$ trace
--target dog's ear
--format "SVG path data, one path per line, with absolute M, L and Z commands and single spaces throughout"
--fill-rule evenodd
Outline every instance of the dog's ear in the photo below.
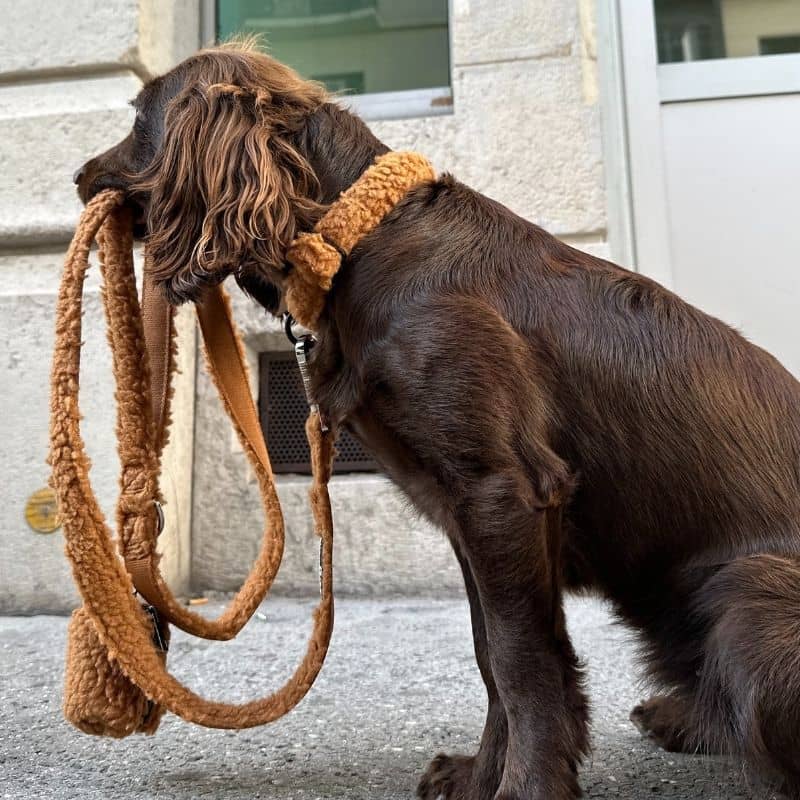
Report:
M 139 188 L 148 192 L 148 242 L 158 281 L 162 281 L 173 302 L 195 298 L 200 288 L 220 281 L 233 271 L 241 277 L 249 272 L 263 281 L 269 279 L 271 270 L 282 267 L 284 252 L 295 236 L 297 226 L 314 214 L 319 186 L 310 165 L 291 142 L 293 131 L 288 128 L 285 98 L 274 100 L 266 90 L 249 90 L 235 84 L 192 85 L 176 97 L 166 112 L 163 148 L 139 183 Z

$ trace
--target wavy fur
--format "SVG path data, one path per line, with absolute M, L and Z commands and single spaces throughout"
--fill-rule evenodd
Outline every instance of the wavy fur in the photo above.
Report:
M 253 273 L 282 266 L 285 251 L 299 229 L 311 227 L 324 209 L 319 202 L 319 185 L 313 169 L 292 140 L 307 119 L 327 98 L 322 86 L 302 79 L 291 69 L 239 42 L 232 46 L 203 52 L 184 63 L 184 87 L 167 106 L 162 149 L 147 169 L 136 178 L 133 191 L 149 195 L 147 222 L 150 233 L 148 243 L 156 269 L 155 278 L 163 283 L 172 301 L 183 301 L 201 285 L 215 284 L 231 273 Z

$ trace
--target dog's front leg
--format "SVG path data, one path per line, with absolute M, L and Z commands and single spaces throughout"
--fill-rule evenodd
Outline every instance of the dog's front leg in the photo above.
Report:
M 492 800 L 502 777 L 507 737 L 506 713 L 499 696 L 492 672 L 489 656 L 486 627 L 477 587 L 469 564 L 459 547 L 458 541 L 453 541 L 454 549 L 460 565 L 469 602 L 474 646 L 477 663 L 486 687 L 488 704 L 486 720 L 477 756 L 451 755 L 439 754 L 433 760 L 419 783 L 417 794 L 421 800 Z
M 557 516 L 532 507 L 530 494 L 519 486 L 520 472 L 514 471 L 481 479 L 472 489 L 463 517 L 463 550 L 469 562 L 483 609 L 490 667 L 500 700 L 505 710 L 508 728 L 505 764 L 495 800 L 570 800 L 581 795 L 576 773 L 583 753 L 587 750 L 587 704 L 580 687 L 578 663 L 565 629 L 558 565 L 560 533 Z
M 538 349 L 530 346 L 495 309 L 478 299 L 458 295 L 415 300 L 382 340 L 384 347 L 371 350 L 370 385 L 358 420 L 362 433 L 421 512 L 445 526 L 469 570 L 465 570 L 468 593 L 474 580 L 471 602 L 476 651 L 489 694 L 489 719 L 476 761 L 451 761 L 449 775 L 436 774 L 439 793 L 447 800 L 571 800 L 581 795 L 576 771 L 587 746 L 587 704 L 581 690 L 578 664 L 565 630 L 561 592 L 561 527 L 550 510 L 567 501 L 574 481 L 569 465 L 551 447 L 557 436 L 557 404 L 548 380 L 553 375 Z M 424 784 L 425 800 L 437 797 Z

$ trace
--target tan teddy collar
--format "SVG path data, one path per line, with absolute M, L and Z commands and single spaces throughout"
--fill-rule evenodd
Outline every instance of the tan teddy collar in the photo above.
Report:
M 315 330 L 334 277 L 357 242 L 374 229 L 394 206 L 412 189 L 420 184 L 434 180 L 436 176 L 431 164 L 421 155 L 411 152 L 389 152 L 378 157 L 353 185 L 346 190 L 319 221 L 312 232 L 299 234 L 289 247 L 285 257 L 293 268 L 286 277 L 284 286 L 287 309 L 294 319 L 309 330 Z

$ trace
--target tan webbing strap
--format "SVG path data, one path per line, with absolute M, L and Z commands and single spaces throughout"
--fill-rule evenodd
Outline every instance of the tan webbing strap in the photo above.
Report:
M 145 347 L 150 374 L 152 419 L 155 427 L 155 451 L 159 466 L 169 429 L 169 405 L 171 394 L 171 379 L 174 368 L 174 308 L 166 300 L 163 293 L 154 283 L 148 254 L 146 252 L 142 288 L 141 313 Z M 158 581 L 154 579 L 156 553 L 154 540 L 152 546 L 146 547 L 144 557 L 123 542 L 122 547 L 126 565 L 137 591 L 166 617 L 170 605 L 164 601 Z M 161 531 L 157 527 L 152 538 L 156 540 Z
M 207 291 L 201 303 L 197 305 L 197 314 L 205 345 L 208 362 L 226 406 L 265 471 L 271 474 L 271 466 L 257 411 L 250 388 L 244 357 L 233 324 L 229 307 L 220 286 Z
M 168 407 L 170 395 L 170 384 L 173 368 L 173 309 L 153 282 L 150 271 L 145 267 L 142 284 L 141 312 L 145 346 L 150 373 L 152 418 L 155 428 L 155 442 L 156 456 L 159 462 L 165 445 L 168 429 Z M 159 606 L 163 605 L 158 584 L 153 578 L 155 549 L 155 543 L 143 559 L 132 556 L 128 547 L 123 554 L 134 585 L 139 593 L 160 611 Z M 157 538 L 161 531 L 156 528 L 153 538 Z
M 244 357 L 222 287 L 211 288 L 197 311 L 210 369 L 227 411 L 233 420 L 243 446 L 258 477 L 267 520 L 261 551 L 247 579 L 224 613 L 216 620 L 209 620 L 188 610 L 173 594 L 160 574 L 156 546 L 158 531 L 151 525 L 139 525 L 130 536 L 123 537 L 123 552 L 127 568 L 139 594 L 158 610 L 163 618 L 190 634 L 213 639 L 231 639 L 244 626 L 269 591 L 282 557 L 284 542 L 283 522 L 274 488 L 271 465 L 250 389 Z M 155 425 L 156 451 L 159 458 L 167 435 L 171 377 L 174 358 L 174 332 L 173 313 L 160 290 L 152 281 L 146 258 L 142 297 L 142 323 L 148 363 L 150 367 L 152 412 Z
M 174 307 L 167 302 L 162 291 L 154 283 L 148 255 L 143 273 L 141 311 L 144 334 L 151 381 L 151 389 L 152 417 L 156 427 L 157 439 L 156 443 L 158 454 L 162 452 L 169 426 L 168 411 L 170 395 L 170 382 L 174 367 Z

